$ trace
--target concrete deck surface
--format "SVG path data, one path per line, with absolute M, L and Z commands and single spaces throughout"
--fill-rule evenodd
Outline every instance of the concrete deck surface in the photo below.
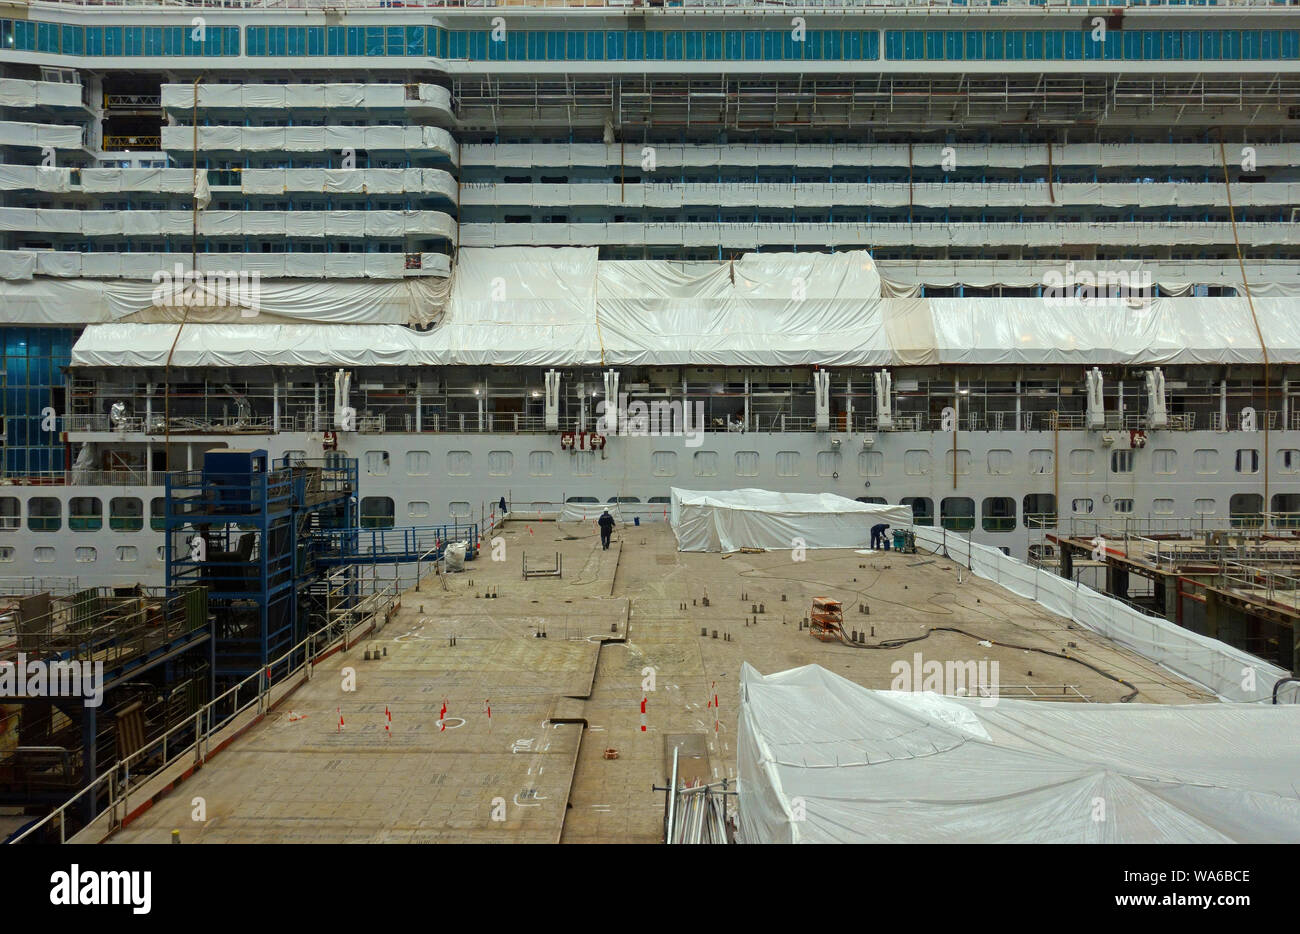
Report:
M 619 528 L 610 551 L 601 551 L 593 523 L 510 522 L 502 529 L 506 561 L 492 562 L 488 543 L 464 574 L 426 578 L 384 630 L 318 665 L 314 677 L 257 726 L 113 837 L 116 842 L 164 842 L 179 828 L 183 842 L 660 842 L 664 801 L 666 738 L 703 750 L 690 767 L 710 780 L 734 777 L 738 673 L 744 660 L 766 673 L 814 662 L 871 688 L 891 688 L 895 660 L 997 661 L 1003 696 L 1026 696 L 1025 686 L 1058 696 L 1115 703 L 1131 689 L 1082 664 L 1030 651 L 1037 648 L 1074 657 L 1137 687 L 1135 702 L 1188 703 L 1213 699 L 1168 672 L 936 556 L 813 550 L 797 563 L 788 552 L 731 555 L 677 553 L 670 528 L 660 523 Z M 843 600 L 846 629 L 864 631 L 870 643 L 921 636 L 934 627 L 954 628 L 893 649 L 866 649 L 820 642 L 798 627 L 815 595 Z M 521 580 L 522 551 L 536 567 L 563 556 L 563 578 Z M 356 692 L 343 691 L 344 667 L 356 670 Z M 206 821 L 193 820 L 196 796 L 205 799 Z M 378 649 L 378 661 L 363 661 L 365 649 Z M 391 735 L 385 732 L 385 706 L 392 713 Z

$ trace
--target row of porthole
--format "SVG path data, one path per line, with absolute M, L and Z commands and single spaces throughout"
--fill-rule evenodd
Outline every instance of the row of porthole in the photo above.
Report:
M 1010 497 L 988 497 L 983 500 L 981 518 L 986 531 L 1004 532 L 1016 529 L 1015 501 Z M 361 502 L 360 514 L 362 527 L 390 527 L 394 525 L 395 505 L 391 497 L 364 497 Z M 968 497 L 945 497 L 940 504 L 940 519 L 957 527 L 968 521 L 973 525 L 975 517 L 975 499 Z M 1055 497 L 1051 494 L 1027 494 L 1022 505 L 1025 516 L 1049 517 L 1054 524 L 1056 513 Z M 1262 494 L 1237 492 L 1230 497 L 1230 513 L 1234 518 L 1259 514 L 1263 507 Z M 934 514 L 933 500 L 928 497 L 902 497 L 899 504 L 912 507 L 918 524 L 933 524 Z M 1272 499 L 1273 513 L 1297 514 L 1296 524 L 1300 526 L 1300 494 L 1275 494 Z M 1133 515 L 1135 501 L 1130 497 L 1107 498 L 1102 501 L 1110 502 L 1112 512 L 1119 515 Z M 1095 507 L 1095 498 L 1080 497 L 1071 500 L 1071 512 L 1076 515 L 1093 514 Z M 1171 498 L 1154 498 L 1150 512 L 1155 515 L 1174 515 L 1176 502 Z M 408 501 L 407 518 L 427 518 L 431 512 L 428 501 Z M 1209 516 L 1216 514 L 1216 499 L 1198 498 L 1194 504 L 1194 515 Z M 511 510 L 553 511 L 555 504 L 548 502 L 510 503 Z M 449 518 L 467 518 L 470 514 L 470 503 L 461 501 L 448 504 Z M 632 496 L 616 496 L 604 500 L 609 504 L 641 504 L 642 499 Z M 593 496 L 570 496 L 565 502 L 577 504 L 601 504 L 601 499 Z M 856 496 L 858 502 L 884 505 L 889 501 L 877 496 Z M 650 496 L 645 502 L 667 506 L 670 496 Z
M 38 496 L 27 499 L 27 526 L 30 531 L 49 532 L 61 530 L 63 522 L 63 501 L 55 497 Z M 96 497 L 71 497 L 68 502 L 68 527 L 74 531 L 99 531 L 103 526 L 104 521 L 102 500 Z M 109 529 L 119 532 L 135 532 L 144 529 L 143 501 L 136 497 L 113 497 L 109 504 Z M 0 496 L 0 529 L 19 529 L 22 518 L 22 502 L 17 496 Z M 161 530 L 165 505 L 163 497 L 156 497 L 151 500 L 150 515 L 150 527 L 156 531 Z
M 1010 532 L 1017 528 L 1015 501 L 1010 497 L 988 497 L 983 500 L 980 517 L 983 530 L 989 532 Z M 940 521 L 947 528 L 957 531 L 970 531 L 975 525 L 975 499 L 968 497 L 946 497 L 940 501 Z M 1263 495 L 1256 493 L 1234 493 L 1229 500 L 1230 520 L 1244 524 L 1259 521 L 1263 511 Z M 1300 528 L 1300 494 L 1274 494 L 1271 502 L 1274 526 Z M 1057 521 L 1055 497 L 1051 494 L 1027 494 L 1022 505 L 1023 516 L 1037 518 L 1040 525 L 1054 526 Z M 900 504 L 912 506 L 916 525 L 932 525 L 934 520 L 933 501 L 925 497 L 904 497 Z M 1176 502 L 1170 498 L 1157 498 L 1152 501 L 1152 516 L 1174 516 Z M 1215 515 L 1217 506 L 1215 499 L 1199 498 L 1194 503 L 1194 515 L 1201 517 Z M 1076 497 L 1071 504 L 1074 515 L 1088 515 L 1094 511 L 1094 499 Z M 1134 499 L 1117 497 L 1111 503 L 1113 513 L 1121 515 L 1133 515 Z M 860 497 L 858 501 L 884 503 L 884 498 Z
M 514 475 L 514 454 L 510 451 L 489 451 L 488 477 L 509 478 Z M 447 475 L 455 477 L 472 476 L 473 452 L 457 450 L 447 452 Z M 390 471 L 391 456 L 388 451 L 373 450 L 364 452 L 362 461 L 369 476 L 387 476 Z M 426 477 L 431 475 L 432 454 L 427 451 L 407 451 L 406 476 L 411 477 Z M 553 451 L 534 451 L 529 453 L 529 475 L 536 478 L 553 477 Z M 651 454 L 654 476 L 669 478 L 676 476 L 676 451 L 656 451 Z M 698 451 L 693 454 L 694 476 L 716 476 L 718 455 L 717 451 Z M 759 451 L 736 452 L 737 477 L 758 477 Z M 777 476 L 790 477 L 798 476 L 799 451 L 777 451 Z M 574 452 L 572 476 L 584 477 L 593 475 L 595 459 L 591 452 Z M 838 455 L 833 452 L 821 452 L 836 457 L 834 469 L 838 469 Z M 862 476 L 879 475 L 874 470 Z M 830 470 L 822 471 L 829 478 Z
M 395 504 L 390 496 L 362 497 L 359 507 L 359 514 L 362 527 L 377 527 L 386 523 L 390 527 L 394 524 Z M 407 519 L 425 519 L 431 517 L 431 505 L 429 501 L 408 501 L 406 515 Z M 448 504 L 447 518 L 452 520 L 472 518 L 470 502 L 465 501 L 455 501 Z M 510 509 L 549 512 L 555 509 L 556 504 L 551 502 L 534 501 L 530 503 L 513 503 Z M 639 497 L 622 496 L 607 498 L 606 503 L 637 504 L 643 503 Z M 597 497 L 574 496 L 566 499 L 567 503 L 596 504 L 601 501 Z M 670 501 L 669 496 L 651 496 L 645 503 L 667 505 Z
M 919 476 L 931 473 L 934 456 L 929 450 L 904 451 L 904 475 Z M 990 476 L 1011 476 L 1016 455 L 1009 449 L 988 450 L 986 467 Z M 664 478 L 677 477 L 676 451 L 652 451 L 650 459 L 652 476 Z M 693 475 L 700 478 L 718 476 L 719 452 L 698 450 L 692 454 Z M 508 478 L 514 475 L 513 451 L 489 451 L 488 477 Z M 864 450 L 858 454 L 858 472 L 861 477 L 884 476 L 884 452 Z M 447 476 L 472 476 L 473 454 L 468 451 L 448 451 L 447 455 Z M 755 451 L 735 452 L 735 476 L 748 478 L 759 476 L 760 453 Z M 407 451 L 407 477 L 425 477 L 431 474 L 432 454 L 426 451 Z M 1171 476 L 1177 472 L 1177 453 L 1171 449 L 1157 449 L 1152 452 L 1153 473 Z M 386 451 L 366 451 L 363 458 L 368 476 L 388 476 L 391 456 Z M 776 477 L 798 477 L 800 451 L 776 451 Z M 529 474 L 533 477 L 552 477 L 553 452 L 535 451 L 529 454 Z M 840 471 L 843 459 L 839 452 L 817 452 L 817 476 L 830 479 Z M 1234 467 L 1237 473 L 1259 472 L 1259 452 L 1255 449 L 1240 449 L 1235 452 Z M 1029 452 L 1028 472 L 1034 475 L 1052 471 L 1052 450 L 1036 449 Z M 1126 449 L 1111 451 L 1110 469 L 1113 474 L 1134 472 L 1134 450 Z M 1070 452 L 1070 469 L 1074 475 L 1092 475 L 1092 450 L 1078 449 Z M 1300 450 L 1279 450 L 1279 468 L 1285 472 L 1300 472 Z M 594 459 L 589 452 L 578 452 L 573 461 L 573 476 L 592 476 Z M 1218 451 L 1196 451 L 1197 474 L 1218 473 L 1217 465 L 1210 471 L 1210 455 L 1218 456 Z M 959 449 L 955 452 L 957 473 L 969 474 L 971 450 Z M 947 473 L 953 469 L 954 452 L 944 452 Z
M 360 504 L 360 518 L 362 527 L 392 527 L 395 523 L 395 504 L 391 496 L 362 497 Z M 941 509 L 941 518 L 956 520 L 974 519 L 974 500 L 968 497 L 947 497 L 940 504 L 953 503 L 952 510 Z M 28 526 L 32 531 L 57 531 L 61 526 L 61 508 L 45 515 L 31 513 L 29 504 Z M 1233 515 L 1262 511 L 1262 497 L 1258 494 L 1233 494 L 1230 502 Z M 1010 497 L 989 497 L 984 500 L 983 519 L 1012 522 L 1008 529 L 989 529 L 995 531 L 1008 531 L 1014 528 L 1014 515 L 1005 515 L 1005 508 L 994 507 L 997 514 L 989 516 L 990 504 L 1000 500 L 1014 504 Z M 76 531 L 96 531 L 102 527 L 102 513 L 96 512 L 89 515 L 70 516 L 69 527 Z M 1300 494 L 1274 494 L 1271 511 L 1279 513 L 1300 512 Z M 140 531 L 143 527 L 143 517 L 138 515 L 110 516 L 110 527 L 116 531 Z M 919 508 L 916 515 L 933 519 L 933 503 L 928 497 L 904 497 L 901 503 Z M 409 501 L 407 507 L 407 519 L 430 518 L 431 504 L 427 501 Z M 448 518 L 470 518 L 471 507 L 468 501 L 454 501 L 448 504 Z M 1072 499 L 1071 510 L 1075 515 L 1093 514 L 1095 507 L 1094 498 Z M 1174 499 L 1157 497 L 1152 503 L 1152 513 L 1159 515 L 1173 515 Z M 1216 507 L 1214 499 L 1196 499 L 1194 510 L 1196 515 L 1213 515 Z M 1112 513 L 1132 514 L 1134 505 L 1132 498 L 1117 498 L 1112 503 Z M 18 529 L 20 520 L 15 511 L 0 513 L 0 529 Z M 567 498 L 567 502 L 595 504 L 601 501 L 595 497 L 576 496 Z M 609 497 L 606 502 L 632 504 L 642 502 L 638 497 Z M 646 502 L 650 504 L 668 504 L 668 496 L 652 496 Z M 856 497 L 861 502 L 885 504 L 884 497 Z M 1055 513 L 1055 502 L 1049 508 L 1026 510 L 1032 514 Z M 50 497 L 35 497 L 32 501 L 41 500 L 61 506 L 60 500 Z M 549 510 L 552 504 L 534 502 L 528 507 Z M 119 519 L 128 520 L 131 525 L 116 524 Z M 78 520 L 96 523 L 77 526 Z M 8 500 L 17 505 L 17 498 L 4 497 Z M 94 561 L 94 556 L 77 560 Z
M 75 546 L 73 556 L 75 563 L 93 563 L 99 560 L 99 549 L 93 546 Z M 38 546 L 33 549 L 33 560 L 37 563 L 52 563 L 57 560 L 58 552 L 56 548 L 49 546 Z M 139 548 L 131 545 L 118 545 L 114 550 L 116 560 L 120 562 L 134 562 L 139 560 Z M 0 546 L 0 563 L 13 563 L 16 559 L 16 548 L 12 546 Z M 164 546 L 159 546 L 155 549 L 159 561 L 165 560 Z

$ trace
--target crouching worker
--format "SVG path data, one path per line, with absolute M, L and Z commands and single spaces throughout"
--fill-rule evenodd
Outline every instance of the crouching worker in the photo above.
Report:
M 613 529 L 615 525 L 615 520 L 609 512 L 604 510 L 598 520 L 598 523 L 600 531 L 601 541 L 603 549 L 608 550 L 610 543 Z
M 888 524 L 881 523 L 871 527 L 871 549 L 878 549 L 883 548 L 887 539 L 887 533 L 890 527 Z

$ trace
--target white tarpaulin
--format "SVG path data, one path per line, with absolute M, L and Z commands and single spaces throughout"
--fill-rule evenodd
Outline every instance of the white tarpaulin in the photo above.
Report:
M 804 494 L 751 489 L 723 491 L 695 491 L 672 488 L 670 516 L 679 552 L 732 552 L 744 547 L 787 550 L 802 546 L 809 549 L 830 548 L 865 548 L 870 542 L 870 528 L 879 523 L 900 526 L 912 524 L 911 507 L 864 503 L 830 493 Z
M 161 352 L 163 362 L 176 330 L 171 321 L 189 320 L 185 333 L 197 339 L 194 345 L 183 339 L 188 353 L 235 354 L 238 346 L 260 347 L 278 363 L 297 346 L 313 344 L 318 332 L 298 330 L 292 338 L 274 322 L 385 322 L 397 332 L 415 334 L 401 325 L 436 321 L 446 301 L 446 280 L 427 277 L 385 280 L 244 279 L 240 285 L 229 285 L 224 297 L 211 286 L 214 280 L 229 284 L 229 278 L 206 278 L 202 294 L 187 284 L 185 298 L 204 302 L 186 308 L 169 300 L 169 284 L 178 280 L 59 278 L 40 276 L 23 281 L 16 279 L 24 270 L 0 265 L 0 274 L 16 278 L 0 282 L 0 299 L 7 321 L 36 324 L 114 322 L 119 324 L 88 324 L 85 348 L 100 347 L 104 354 L 130 351 L 143 361 Z M 80 254 L 82 276 L 125 274 L 120 264 L 133 254 Z M 339 342 L 357 341 L 368 331 L 337 323 Z M 45 265 L 62 255 L 36 253 L 38 270 L 50 275 L 58 271 Z M 113 270 L 87 267 L 86 260 L 93 258 L 118 260 Z M 115 358 L 105 356 L 102 365 L 118 365 Z M 1 261 L 18 255 L 0 252 Z
M 301 108 L 317 109 L 362 108 L 402 109 L 408 107 L 435 107 L 451 111 L 450 90 L 437 85 L 367 84 L 352 83 L 275 85 L 250 83 L 241 85 L 199 84 L 197 106 L 201 109 L 230 109 L 235 110 Z M 186 117 L 195 105 L 194 84 L 163 84 L 161 101 L 164 109 L 182 111 Z M 410 96 L 410 88 L 419 88 L 416 98 Z
M 298 331 L 288 343 L 281 332 L 208 332 L 192 349 L 178 345 L 175 362 L 198 367 L 220 355 L 224 365 L 239 365 L 234 346 L 252 347 L 249 364 L 361 366 L 378 362 L 391 365 L 568 366 L 928 366 L 944 364 L 1095 365 L 1254 364 L 1263 359 L 1254 321 L 1245 298 L 1160 298 L 1136 309 L 1119 302 L 1092 306 L 1035 298 L 882 298 L 876 264 L 866 252 L 750 254 L 732 263 L 676 263 L 664 261 L 598 261 L 595 248 L 460 248 L 444 319 L 427 334 L 380 327 L 381 319 L 348 319 L 376 325 L 366 332 Z M 1293 298 L 1256 298 L 1254 305 L 1272 363 L 1300 363 L 1300 329 L 1295 328 Z M 165 362 L 146 349 L 155 343 L 99 331 L 100 345 L 93 348 L 102 365 L 147 366 Z M 79 222 L 94 212 L 34 212 L 52 225 Z M 393 212 L 370 212 L 365 224 L 401 228 L 401 218 Z M 232 227 L 242 230 L 250 214 L 276 212 L 228 212 Z M 346 212 L 333 212 L 322 231 L 343 225 Z M 227 222 L 220 213 L 204 212 L 206 227 Z M 0 231 L 15 209 L 0 208 Z M 372 348 L 392 348 L 380 361 Z M 176 212 L 189 230 L 190 212 Z M 329 254 L 333 264 L 349 254 Z
M 916 527 L 917 545 L 942 553 L 985 578 L 1127 648 L 1232 702 L 1270 703 L 1273 684 L 1290 673 L 1216 639 L 1193 632 L 1170 621 L 1141 612 L 1104 593 L 1002 553 L 999 549 L 971 542 L 969 538 L 940 528 Z M 1295 703 L 1297 684 L 1284 689 L 1283 697 Z
M 1167 144 L 1070 144 L 1049 149 L 1047 145 L 943 143 L 924 144 L 870 143 L 759 145 L 739 143 L 724 145 L 694 143 L 681 145 L 655 145 L 655 163 L 660 169 L 677 167 L 760 166 L 870 166 L 874 167 L 941 166 L 951 154 L 958 165 L 1012 168 L 1059 166 L 1219 166 L 1221 157 L 1218 145 L 1189 143 Z M 463 146 L 464 165 L 533 168 L 539 166 L 640 166 L 644 157 L 640 147 L 583 143 L 540 143 L 506 144 L 482 143 Z M 1258 166 L 1289 166 L 1300 164 L 1300 144 L 1255 144 Z M 1250 184 L 1237 184 L 1233 188 L 1248 188 Z
M 745 663 L 741 670 L 738 752 L 740 834 L 745 842 L 758 843 L 1300 843 L 1300 803 L 1293 784 L 1300 767 L 1300 743 L 1285 740 L 1300 731 L 1300 706 L 1087 704 L 975 699 L 867 689 L 815 665 L 764 676 Z M 1106 820 L 1095 820 L 1097 799 L 1106 802 Z

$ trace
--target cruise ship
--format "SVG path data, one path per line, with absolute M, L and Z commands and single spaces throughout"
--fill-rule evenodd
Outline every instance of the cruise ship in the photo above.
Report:
M 1300 524 L 1300 31 L 1291 5 L 1261 0 L 1084 3 L 1079 0 L 819 0 L 416 0 L 31 0 L 0 9 L 0 290 L 4 362 L 0 577 L 86 587 L 164 583 L 165 474 L 197 467 L 212 449 L 265 450 L 273 457 L 357 458 L 359 524 L 372 529 L 486 520 L 500 509 L 553 515 L 567 504 L 616 504 L 628 521 L 663 518 L 671 487 L 822 492 L 911 507 L 915 517 L 1024 558 L 1050 559 L 1054 528 L 1293 528 Z
M 980 789 L 996 819 L 971 839 L 1119 840 L 1296 839 L 1289 763 L 1267 744 L 1294 727 L 1300 546 L 1300 20 L 1291 1 L 1222 0 L 0 0 L 0 836 L 16 840 L 521 842 L 704 839 L 800 839 L 799 817 L 726 828 L 727 798 L 752 788 L 759 745 L 812 738 L 817 752 L 784 746 L 806 766 L 915 757 L 915 771 L 894 771 L 900 802 L 931 776 L 957 777 L 964 827 L 969 779 L 939 753 L 977 745 L 951 726 L 985 700 L 1105 704 L 1114 741 L 1080 728 L 1047 767 L 1040 739 L 997 753 L 997 775 L 1022 775 L 1028 747 L 1053 794 Z M 930 660 L 976 665 L 965 710 L 924 725 L 874 693 Z M 766 538 L 683 546 L 683 502 L 700 518 L 721 501 L 769 504 Z M 825 746 L 809 708 L 770 706 L 798 686 L 872 722 L 868 744 Z M 860 520 L 804 563 L 801 533 Z M 866 551 L 886 517 L 906 557 Z M 607 508 L 622 522 L 614 549 L 593 528 Z M 1110 824 L 1077 805 L 1118 794 Z M 1196 802 L 1209 774 L 1239 789 Z M 1186 752 L 1227 725 L 1239 742 Z M 1189 816 L 1167 816 L 1174 778 Z

